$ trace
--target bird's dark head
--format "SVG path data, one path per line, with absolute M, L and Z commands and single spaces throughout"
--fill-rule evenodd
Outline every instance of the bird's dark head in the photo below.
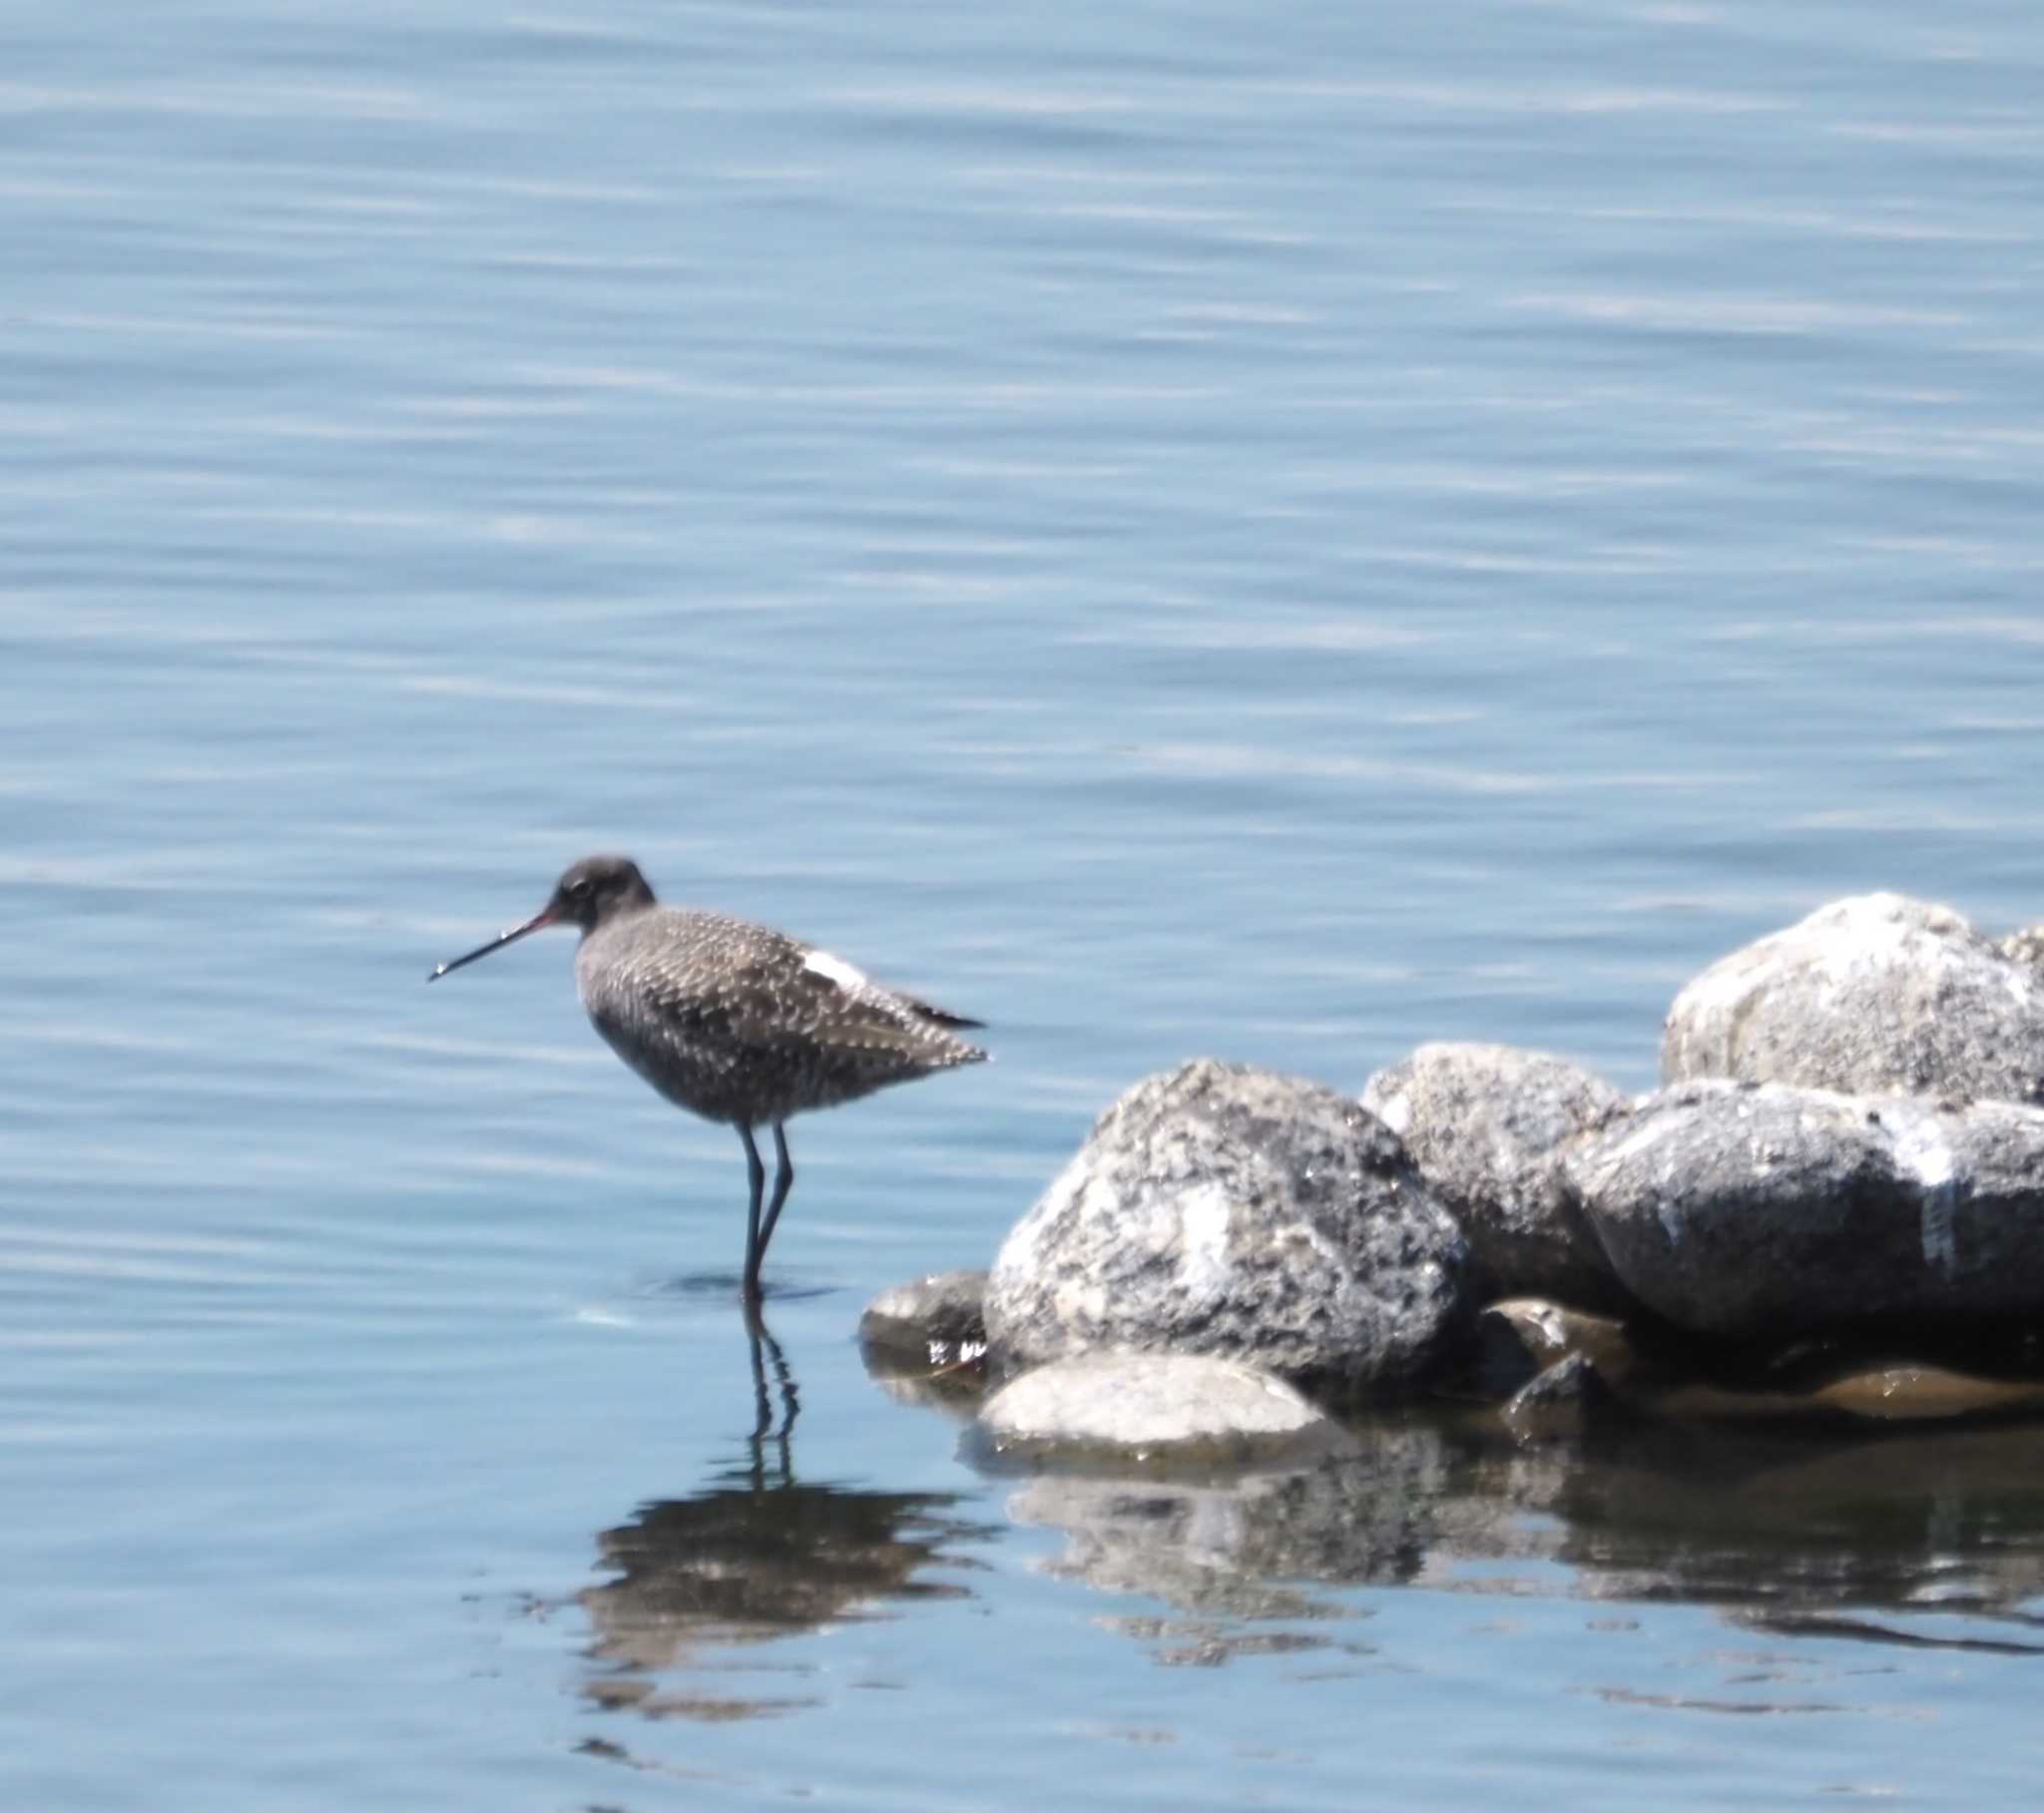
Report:
M 654 906 L 656 897 L 631 859 L 610 854 L 583 858 L 563 873 L 545 906 L 529 920 L 506 931 L 471 952 L 436 967 L 427 978 L 431 981 L 543 928 L 564 923 L 576 924 L 585 934 L 617 914 Z
M 620 911 L 632 911 L 655 905 L 655 896 L 634 861 L 620 855 L 595 855 L 578 860 L 562 874 L 542 915 L 550 923 L 573 923 L 586 933 Z

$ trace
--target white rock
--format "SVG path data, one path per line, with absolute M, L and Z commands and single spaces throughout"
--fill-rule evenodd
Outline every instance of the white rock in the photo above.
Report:
M 1236 1361 L 1194 1355 L 1095 1352 L 1058 1360 L 1023 1374 L 995 1392 L 980 1411 L 979 1428 L 996 1454 L 1031 1459 L 1055 1457 L 1076 1461 L 1112 1459 L 1197 1466 L 1263 1464 L 1336 1452 L 1346 1441 L 1342 1428 L 1281 1378 Z

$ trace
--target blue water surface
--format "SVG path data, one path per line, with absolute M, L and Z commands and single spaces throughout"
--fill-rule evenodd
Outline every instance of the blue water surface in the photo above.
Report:
M 1670 996 L 1713 957 L 1837 895 L 1883 886 L 1943 899 L 1993 929 L 2042 918 L 2044 19 L 2027 7 L 1600 0 L 1342 8 L 596 5 L 503 14 L 459 0 L 314 11 L 220 4 L 0 12 L 0 1804 L 69 1809 L 1139 1806 L 2027 1804 L 2043 1760 L 2044 1439 L 2021 1427 L 1879 1440 L 1688 1430 L 1594 1452 L 1530 1450 L 1445 1411 L 1388 1415 L 1325 1500 L 1115 1496 L 976 1474 L 948 1417 L 869 1381 L 850 1337 L 868 1295 L 921 1269 L 983 1263 L 1105 1104 L 1146 1071 L 1210 1053 L 1354 1087 L 1425 1038 L 1543 1046 L 1644 1090 Z M 426 969 L 531 912 L 568 859 L 630 849 L 668 896 L 766 919 L 992 1025 L 996 1063 L 794 1125 L 802 1176 L 777 1241 L 760 1377 L 730 1293 L 744 1232 L 739 1145 L 637 1085 L 582 1022 L 562 942 L 531 941 L 428 991 Z

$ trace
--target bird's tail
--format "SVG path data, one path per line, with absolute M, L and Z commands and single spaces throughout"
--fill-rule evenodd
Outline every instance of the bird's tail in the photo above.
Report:
M 918 1017 L 944 1029 L 984 1029 L 986 1022 L 961 1015 L 912 997 L 903 997 L 904 1001 Z

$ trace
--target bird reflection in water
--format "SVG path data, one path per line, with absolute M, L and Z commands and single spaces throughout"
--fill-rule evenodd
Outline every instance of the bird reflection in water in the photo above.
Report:
M 783 1350 L 768 1330 L 758 1298 L 748 1297 L 742 1300 L 755 1396 L 755 1426 L 749 1441 L 752 1477 L 757 1490 L 766 1486 L 766 1450 L 769 1441 L 773 1444 L 780 1484 L 792 1485 L 791 1433 L 799 1408 L 798 1393 Z M 769 1397 L 768 1384 L 769 1366 L 774 1390 Z
M 645 1504 L 628 1522 L 598 1535 L 601 1563 L 613 1576 L 577 1595 L 594 1628 L 584 1694 L 593 1704 L 655 1716 L 723 1720 L 790 1713 L 821 1702 L 802 1687 L 814 1671 L 801 1660 L 743 1659 L 731 1652 L 857 1619 L 885 1616 L 888 1601 L 967 1597 L 970 1590 L 956 1579 L 932 1577 L 976 1565 L 963 1551 L 994 1536 L 992 1528 L 951 1514 L 958 1495 L 880 1492 L 797 1481 L 791 1438 L 800 1403 L 786 1356 L 755 1306 L 747 1316 L 755 1403 L 745 1457 L 697 1494 Z M 764 1693 L 734 1692 L 735 1673 L 772 1670 L 795 1690 Z M 697 1671 L 714 1678 L 667 1684 L 661 1675 Z

